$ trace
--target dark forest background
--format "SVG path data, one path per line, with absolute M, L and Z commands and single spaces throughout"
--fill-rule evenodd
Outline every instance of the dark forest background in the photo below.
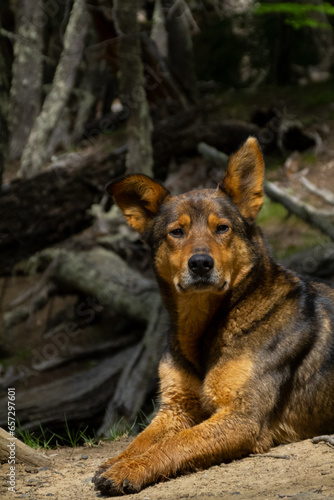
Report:
M 221 178 L 229 155 L 251 134 L 259 139 L 266 161 L 266 199 L 259 220 L 277 259 L 298 272 L 332 281 L 334 274 L 334 2 L 265 2 L 217 0 L 1 0 L 0 8 L 0 380 L 2 389 L 16 387 L 16 408 L 20 430 L 36 431 L 41 427 L 60 434 L 66 423 L 74 428 L 88 427 L 91 433 L 108 435 L 110 428 L 147 421 L 154 410 L 157 393 L 157 366 L 166 341 L 167 320 L 152 273 L 148 249 L 128 226 L 104 189 L 107 182 L 126 173 L 145 173 L 165 183 L 174 194 L 196 187 L 214 187 Z M 7 423 L 6 394 L 0 404 L 0 425 Z

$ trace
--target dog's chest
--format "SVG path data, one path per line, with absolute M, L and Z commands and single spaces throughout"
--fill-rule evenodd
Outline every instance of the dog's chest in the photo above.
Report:
M 246 387 L 251 381 L 253 370 L 253 361 L 248 355 L 243 355 L 224 363 L 214 366 L 207 374 L 201 387 L 200 399 L 204 410 L 210 413 L 213 413 L 219 410 L 224 410 L 229 411 L 243 403 Z

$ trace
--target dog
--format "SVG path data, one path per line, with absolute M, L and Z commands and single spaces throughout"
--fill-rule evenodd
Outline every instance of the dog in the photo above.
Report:
M 106 495 L 113 496 L 137 492 L 149 485 L 182 474 L 200 470 L 253 453 L 262 453 L 276 445 L 334 432 L 334 290 L 324 283 L 302 278 L 273 261 L 261 231 L 255 221 L 263 203 L 264 162 L 257 140 L 251 136 L 230 159 L 226 172 L 217 189 L 203 189 L 173 196 L 163 186 L 144 175 L 129 175 L 108 185 L 107 190 L 124 214 L 129 225 L 138 231 L 151 248 L 153 265 L 170 321 L 168 347 L 159 365 L 161 399 L 158 413 L 147 428 L 139 434 L 123 453 L 102 464 L 93 479 L 96 488 Z

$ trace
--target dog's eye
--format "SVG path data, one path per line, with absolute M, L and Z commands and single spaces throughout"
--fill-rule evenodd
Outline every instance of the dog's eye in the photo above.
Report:
M 216 233 L 221 234 L 225 233 L 229 230 L 229 226 L 225 225 L 218 225 L 216 231 Z
M 182 228 L 178 228 L 173 230 L 168 233 L 175 238 L 180 238 L 184 236 L 184 230 Z

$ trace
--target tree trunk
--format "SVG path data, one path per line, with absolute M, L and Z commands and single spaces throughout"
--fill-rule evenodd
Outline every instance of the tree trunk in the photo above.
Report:
M 163 6 L 166 11 L 166 24 L 168 35 L 168 53 L 170 65 L 180 85 L 192 102 L 196 102 L 198 97 L 197 86 L 197 81 L 195 71 L 193 47 L 189 24 L 186 13 L 186 4 L 177 0 L 163 0 Z
M 10 87 L 10 78 L 12 62 L 12 54 L 10 44 L 7 38 L 0 31 L 0 191 L 1 189 L 3 172 L 8 140 L 8 128 L 7 124 L 9 95 Z M 5 19 L 10 18 L 9 1 L 7 0 L 0 3 L 0 25 L 3 29 L 5 26 Z
M 74 3 L 64 37 L 64 46 L 62 54 L 56 70 L 51 89 L 44 102 L 41 113 L 36 120 L 23 153 L 21 162 L 20 175 L 23 177 L 30 177 L 37 173 L 45 164 L 47 157 L 47 148 L 49 139 L 54 128 L 65 106 L 71 91 L 73 87 L 77 68 L 81 60 L 84 46 L 84 39 L 87 31 L 88 23 L 88 18 L 84 0 L 76 0 Z
M 180 86 L 172 75 L 171 70 L 165 58 L 159 51 L 156 44 L 153 39 L 149 37 L 147 31 L 141 32 L 142 56 L 144 68 L 144 86 L 148 102 L 153 108 L 159 117 L 164 117 L 189 107 L 189 101 Z M 98 35 L 104 47 L 105 53 L 105 58 L 115 74 L 118 74 L 120 66 L 118 54 L 118 44 L 119 38 L 116 31 L 116 15 L 112 20 L 110 14 L 110 3 L 108 10 L 107 5 L 110 0 L 91 0 L 90 5 L 95 6 L 90 11 Z M 123 119 L 127 118 L 129 114 L 129 106 L 126 106 L 125 114 L 123 112 Z
M 121 100 L 125 109 L 124 111 L 128 116 L 127 126 L 128 142 L 128 151 L 126 161 L 127 173 L 141 172 L 148 175 L 152 175 L 153 161 L 153 155 L 151 137 L 153 128 L 146 97 L 144 71 L 142 57 L 139 26 L 137 20 L 137 15 L 140 5 L 140 0 L 116 0 L 114 12 L 115 20 L 115 24 L 119 38 L 118 49 L 119 73 L 120 95 Z
M 154 10 L 153 12 L 151 38 L 155 43 L 162 57 L 167 58 L 168 56 L 168 36 L 165 24 L 165 16 L 163 11 L 162 6 L 161 0 L 155 0 Z
M 12 83 L 10 93 L 10 121 L 9 126 L 10 134 L 9 151 L 8 155 L 11 160 L 20 158 L 24 149 L 35 120 L 40 111 L 42 99 L 42 85 L 43 67 L 42 63 L 43 43 L 43 24 L 41 21 L 41 16 L 43 12 L 43 3 L 32 0 L 20 0 L 18 3 L 18 12 L 16 22 L 16 36 L 14 46 L 14 61 L 12 71 Z
M 318 28 L 308 28 L 308 33 L 310 42 L 316 49 L 319 61 L 318 68 L 320 71 L 324 71 L 327 73 L 331 71 L 333 55 L 333 28 L 334 27 L 330 28 L 330 21 L 326 12 L 314 11 L 309 15 L 313 18 L 320 24 L 327 25 L 329 28 L 325 29 L 322 26 Z M 312 4 L 319 6 L 323 6 L 324 3 L 323 0 L 313 0 Z

